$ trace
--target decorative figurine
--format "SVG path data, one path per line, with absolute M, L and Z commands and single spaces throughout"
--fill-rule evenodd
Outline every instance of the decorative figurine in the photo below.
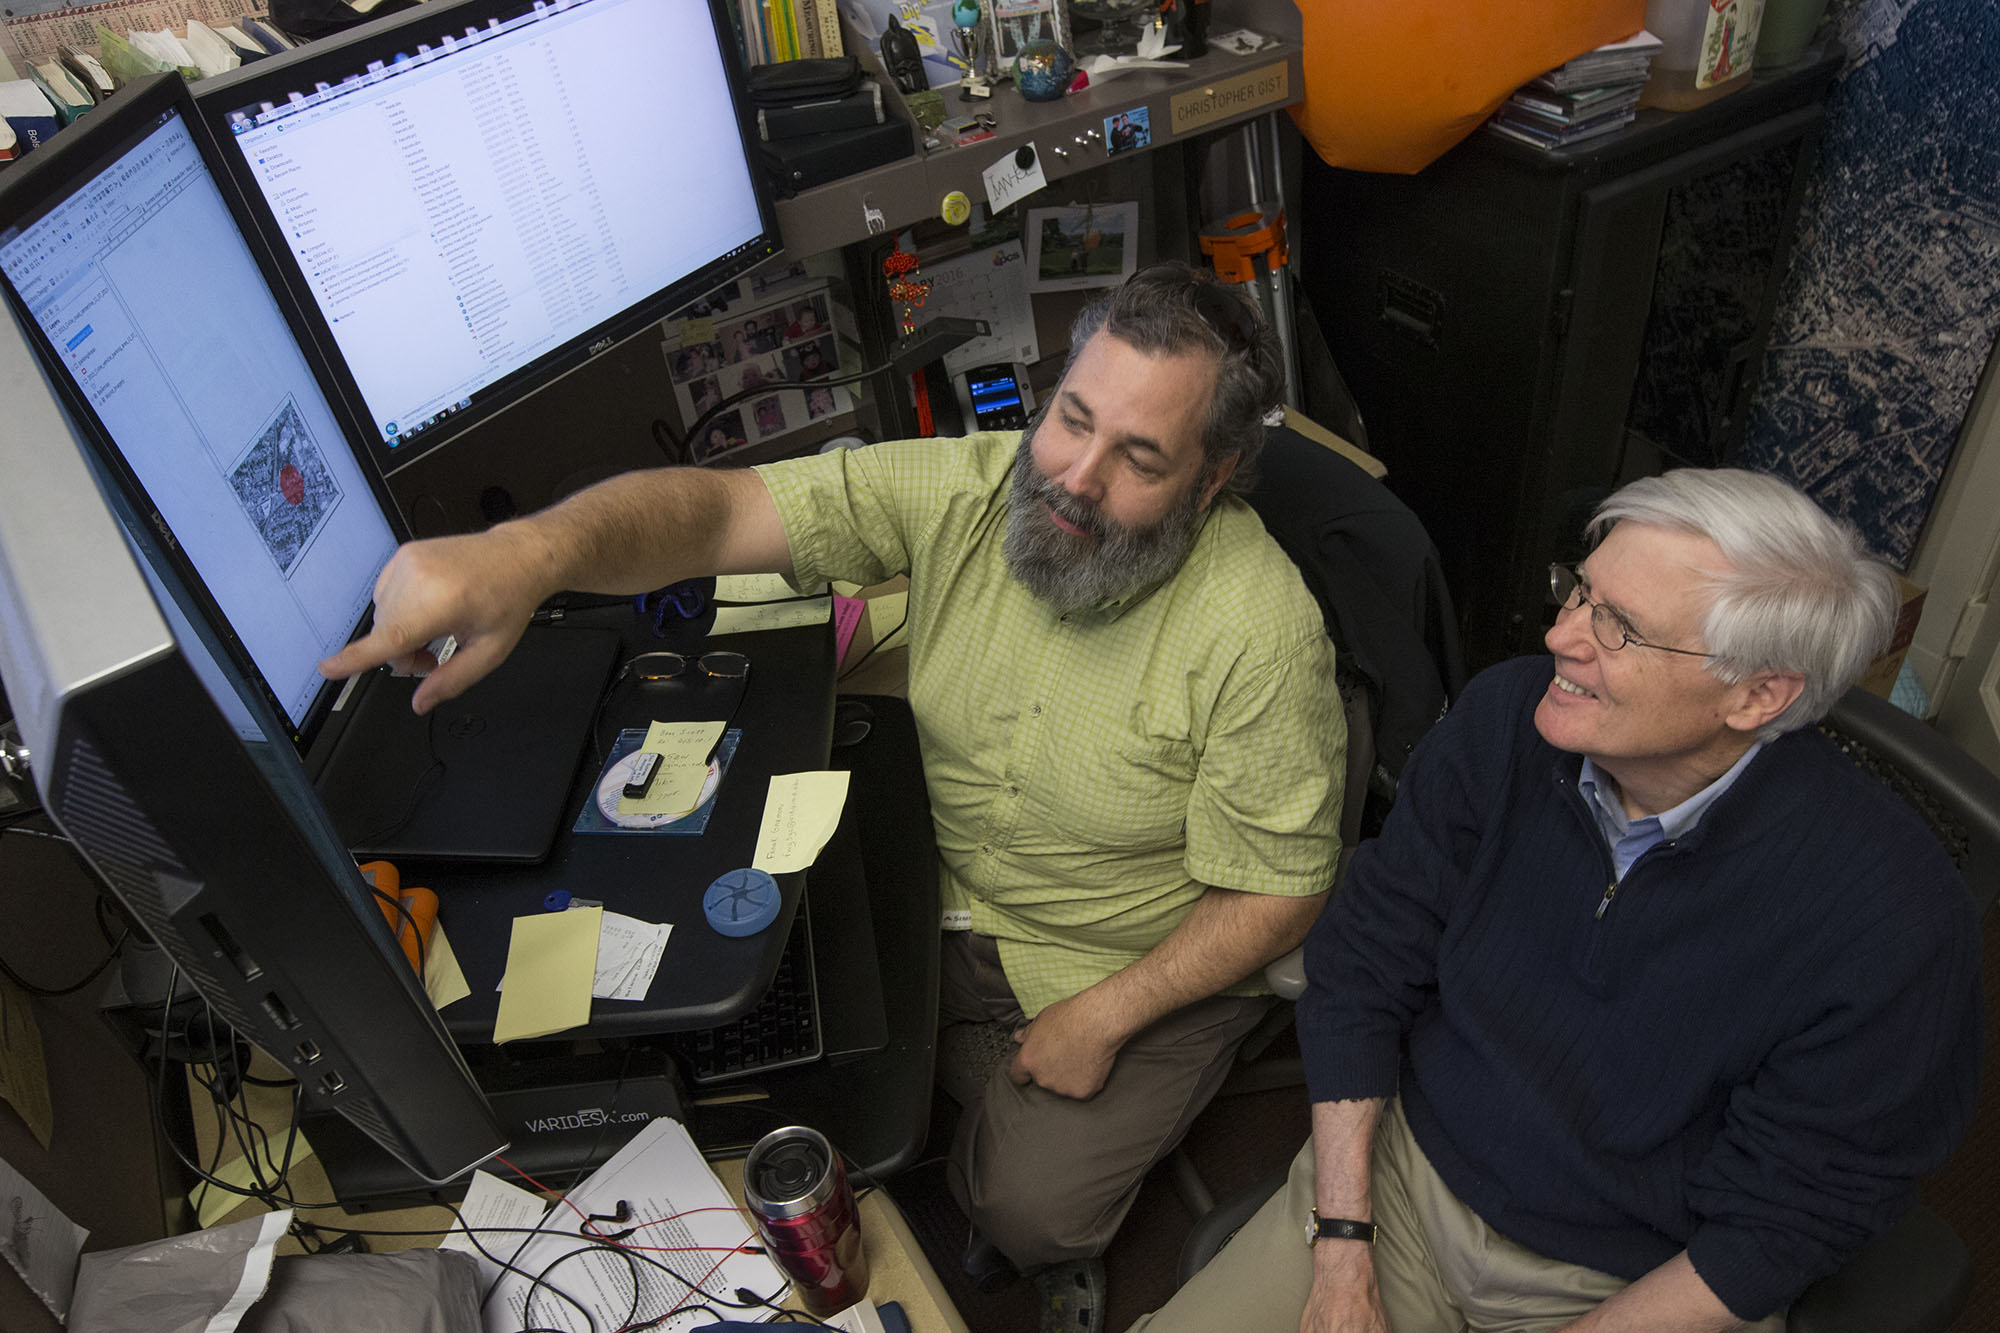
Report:
M 1075 75 L 1074 61 L 1070 53 L 1054 41 L 1030 41 L 1020 49 L 1015 62 L 1015 78 L 1017 89 L 1025 100 L 1037 102 L 1051 102 L 1063 97 Z
M 884 66 L 899 90 L 907 95 L 928 90 L 928 79 L 923 66 L 923 59 L 916 37 L 902 25 L 896 15 L 891 14 L 878 43 Z

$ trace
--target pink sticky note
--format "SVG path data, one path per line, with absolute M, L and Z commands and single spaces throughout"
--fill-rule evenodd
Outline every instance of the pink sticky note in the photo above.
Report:
M 868 605 L 864 600 L 833 594 L 837 650 L 837 665 L 844 662 L 847 649 Z

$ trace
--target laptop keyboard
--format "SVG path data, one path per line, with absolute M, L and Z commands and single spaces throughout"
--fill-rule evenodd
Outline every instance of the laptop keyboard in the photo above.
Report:
M 808 910 L 801 900 L 774 980 L 758 1004 L 742 1018 L 720 1027 L 677 1035 L 674 1046 L 689 1067 L 691 1082 L 704 1085 L 814 1061 L 822 1055 L 820 1016 L 814 975 Z

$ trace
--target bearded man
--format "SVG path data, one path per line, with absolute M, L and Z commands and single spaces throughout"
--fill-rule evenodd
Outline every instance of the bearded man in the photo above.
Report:
M 1178 1143 L 1268 1005 L 1257 970 L 1303 940 L 1334 877 L 1345 735 L 1321 613 L 1293 566 L 1235 491 L 1248 485 L 1280 387 L 1276 341 L 1253 305 L 1181 264 L 1146 269 L 1078 316 L 1063 378 L 1027 431 L 877 445 L 732 472 L 673 469 L 617 477 L 540 514 L 475 535 L 406 545 L 378 582 L 375 630 L 324 665 L 336 677 L 386 661 L 427 668 L 420 646 L 450 632 L 460 646 L 416 691 L 420 711 L 460 692 L 505 656 L 539 602 L 562 588 L 633 593 L 702 573 L 781 572 L 799 587 L 909 575 L 909 680 L 942 862 L 942 1035 L 999 1031 L 1012 1045 L 986 1078 L 946 1086 L 967 1107 L 953 1152 L 953 1188 L 981 1236 L 1043 1287 L 1045 1327 L 1102 1327 L 1102 1254 L 1149 1169 Z

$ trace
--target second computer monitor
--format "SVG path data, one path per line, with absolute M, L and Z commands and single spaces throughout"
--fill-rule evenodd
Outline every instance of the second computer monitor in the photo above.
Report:
M 615 343 L 778 252 L 775 216 L 754 165 L 739 60 L 729 28 L 712 0 L 464 0 L 432 4 L 197 87 L 197 95 L 266 234 L 315 318 L 383 473 L 392 472 Z

